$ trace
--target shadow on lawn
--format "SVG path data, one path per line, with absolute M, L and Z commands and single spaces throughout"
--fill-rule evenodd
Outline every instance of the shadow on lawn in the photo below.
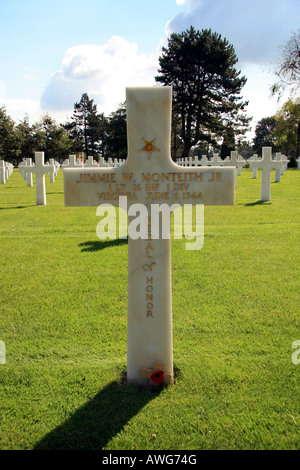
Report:
M 105 249 L 106 248 L 114 246 L 118 246 L 128 244 L 128 240 L 126 239 L 116 239 L 114 240 L 103 241 L 101 240 L 84 242 L 79 244 L 80 247 L 82 252 L 93 252 Z
M 264 205 L 269 205 L 272 203 L 269 201 L 264 201 L 258 200 L 260 201 L 251 202 L 253 203 L 247 203 L 243 205 L 248 206 Z
M 104 448 L 111 439 L 119 433 L 130 420 L 133 417 L 150 401 L 158 396 L 163 388 L 145 389 L 135 386 L 125 386 L 120 383 L 112 382 L 99 392 L 96 396 L 83 406 L 76 411 L 66 422 L 59 426 L 44 437 L 34 448 L 34 450 L 100 450 Z
M 24 209 L 29 207 L 33 207 L 37 205 L 35 204 L 28 204 L 30 205 L 22 206 L 14 206 L 4 207 L 0 207 L 0 210 L 17 209 Z

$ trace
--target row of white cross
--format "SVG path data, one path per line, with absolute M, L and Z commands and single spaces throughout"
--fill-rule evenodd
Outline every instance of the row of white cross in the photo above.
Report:
M 99 162 L 95 161 L 92 156 L 88 156 L 88 157 L 84 164 L 81 160 L 77 159 L 76 155 L 70 155 L 68 160 L 67 158 L 62 165 L 63 168 L 82 167 L 114 167 L 118 167 L 122 165 L 125 161 L 125 159 L 118 159 L 108 158 L 108 161 L 106 162 L 103 157 L 100 157 Z
M 280 182 L 280 176 L 284 174 L 289 161 L 286 156 L 276 152 L 275 159 L 272 158 L 272 147 L 264 147 L 262 150 L 262 159 L 256 153 L 248 159 L 250 168 L 253 173 L 253 178 L 257 178 L 257 168 L 262 169 L 261 192 L 261 201 L 269 201 L 271 197 L 270 174 L 271 170 L 275 168 L 275 182 Z M 19 169 L 22 175 L 27 182 L 27 186 L 32 187 L 33 185 L 32 174 L 36 173 L 36 205 L 46 205 L 45 176 L 46 172 L 50 174 L 50 182 L 54 183 L 57 174 L 60 168 L 60 164 L 51 158 L 45 165 L 43 152 L 35 152 L 35 165 L 30 158 L 25 159 L 19 165 Z M 232 151 L 230 155 L 223 160 L 220 158 L 218 153 L 214 153 L 212 158 L 208 159 L 205 155 L 199 160 L 197 156 L 177 160 L 178 166 L 235 166 L 238 170 L 239 177 L 246 162 L 236 151 Z M 117 167 L 125 163 L 124 159 L 115 159 L 109 158 L 107 162 L 101 156 L 99 162 L 95 161 L 91 155 L 84 163 L 74 155 L 70 155 L 62 164 L 62 168 L 97 167 Z M 0 159 L 0 168 L 1 184 L 5 184 L 5 182 L 13 170 L 13 165 Z M 300 157 L 298 157 L 298 167 L 300 170 Z
M 57 175 L 61 165 L 53 159 L 49 159 L 49 162 L 45 163 L 44 160 L 44 152 L 35 152 L 35 163 L 33 163 L 31 158 L 24 159 L 19 165 L 19 170 L 24 178 L 27 182 L 27 186 L 32 187 L 33 185 L 33 174 L 36 174 L 36 205 L 46 205 L 45 175 L 47 172 L 50 176 L 50 183 L 55 183 L 55 176 Z M 62 168 L 99 167 L 116 167 L 121 165 L 125 160 L 110 159 L 106 163 L 102 157 L 99 163 L 93 160 L 93 156 L 89 156 L 86 162 L 84 163 L 75 156 L 77 155 L 70 155 L 68 160 L 67 158 L 62 165 Z
M 209 158 L 205 155 L 203 155 L 200 160 L 198 156 L 178 159 L 176 163 L 181 166 L 187 166 L 191 167 L 196 166 L 235 166 L 238 170 L 239 177 L 243 168 L 247 161 L 250 165 L 250 168 L 253 173 L 253 178 L 257 178 L 257 167 L 253 168 L 252 165 L 252 161 L 258 161 L 262 160 L 255 154 L 247 160 L 240 156 L 237 151 L 231 151 L 230 156 L 231 157 L 227 156 L 223 161 L 220 157 L 218 153 L 214 153 L 212 158 Z M 275 153 L 275 160 L 278 161 L 278 160 L 282 162 L 281 168 L 279 172 L 276 171 L 276 177 L 275 181 L 280 181 L 280 174 L 283 175 L 285 171 L 290 160 L 284 155 L 280 153 Z M 298 167 L 300 170 L 300 156 L 298 159 Z
M 258 168 L 262 169 L 261 190 L 261 201 L 269 201 L 271 198 L 270 171 L 275 168 L 275 182 L 280 182 L 280 176 L 284 174 L 290 160 L 285 156 L 280 153 L 276 153 L 274 160 L 272 157 L 272 147 L 263 147 L 262 152 L 262 158 L 258 158 L 258 154 L 255 154 L 251 157 L 248 160 L 250 168 L 253 173 L 253 179 L 257 178 L 257 170 Z M 218 153 L 214 153 L 212 158 L 208 159 L 205 155 L 199 160 L 197 156 L 178 160 L 177 163 L 182 166 L 235 166 L 238 170 L 238 176 L 240 176 L 243 168 L 245 166 L 246 160 L 239 155 L 237 151 L 231 151 L 230 157 L 226 157 L 223 161 L 220 157 Z M 298 167 L 300 170 L 300 157 L 298 157 Z
M 0 178 L 1 184 L 5 184 L 6 181 L 12 173 L 14 168 L 12 164 L 3 160 L 0 160 Z

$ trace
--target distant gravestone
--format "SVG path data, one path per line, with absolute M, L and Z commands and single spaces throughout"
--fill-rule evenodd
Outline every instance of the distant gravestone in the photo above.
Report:
M 112 168 L 79 169 L 69 168 L 64 169 L 65 206 L 98 206 L 101 202 L 119 206 L 119 197 L 127 196 L 129 217 L 135 215 L 134 211 L 136 203 L 143 204 L 148 213 L 143 226 L 148 236 L 134 239 L 129 236 L 128 243 L 128 311 L 127 382 L 141 384 L 164 382 L 169 384 L 173 379 L 172 301 L 171 270 L 171 246 L 170 239 L 153 236 L 152 218 L 148 214 L 155 204 L 162 202 L 169 208 L 186 204 L 231 205 L 235 203 L 235 170 L 231 168 L 184 168 L 177 165 L 172 161 L 170 153 L 171 125 L 171 87 L 155 87 L 151 88 L 126 88 L 128 157 L 122 167 Z
M 4 160 L 0 160 L 0 172 L 1 184 L 5 184 L 6 182 L 6 177 L 5 162 Z
M 283 155 L 281 157 L 282 163 L 280 172 L 282 176 L 283 174 L 284 176 L 284 173 L 287 169 L 288 168 L 288 164 L 290 161 L 287 156 Z
M 297 159 L 297 166 L 300 171 L 300 155 Z
M 197 156 L 197 166 L 208 166 L 210 161 L 207 157 L 207 155 L 202 155 L 200 161 Z
M 99 166 L 98 162 L 94 161 L 93 156 L 88 156 L 88 158 L 84 164 L 84 167 L 90 168 L 93 167 L 99 167 Z
M 99 162 L 99 167 L 108 167 L 108 163 L 104 160 L 104 157 L 100 157 Z
M 254 162 L 258 161 L 258 156 L 259 155 L 255 154 L 251 157 L 250 156 L 249 163 L 251 172 L 252 170 L 253 175 L 253 179 L 257 179 L 257 167 L 253 167 L 252 162 Z
M 27 184 L 28 187 L 33 187 L 33 179 L 32 172 L 26 172 L 26 169 L 25 172 Z M 32 160 L 31 158 L 27 158 L 26 161 L 26 166 L 32 166 Z
M 28 165 L 24 167 L 26 172 L 34 173 L 36 176 L 36 205 L 46 205 L 46 196 L 45 177 L 46 172 L 49 174 L 54 173 L 55 169 L 54 165 L 46 165 L 44 162 L 44 152 L 35 152 L 35 165 Z
M 261 201 L 271 201 L 271 170 L 275 168 L 281 168 L 281 161 L 276 161 L 272 159 L 272 147 L 262 147 L 262 159 L 258 161 L 252 163 L 253 168 L 258 168 L 262 169 L 261 186 Z
M 275 168 L 275 182 L 280 182 L 281 176 L 281 171 L 282 165 Z M 281 153 L 279 152 L 278 154 L 278 151 L 275 155 L 275 160 L 283 163 L 281 157 Z
M 74 167 L 82 167 L 84 166 L 82 162 L 81 161 L 77 159 L 76 155 L 70 155 L 69 158 L 69 164 L 68 166 L 69 168 Z
M 218 153 L 213 153 L 213 157 L 207 162 L 208 166 L 220 166 L 220 165 L 222 161 L 222 160 L 219 155 Z
M 237 164 L 238 168 L 238 176 L 241 176 L 242 170 L 245 164 L 245 160 L 240 156 L 238 156 Z

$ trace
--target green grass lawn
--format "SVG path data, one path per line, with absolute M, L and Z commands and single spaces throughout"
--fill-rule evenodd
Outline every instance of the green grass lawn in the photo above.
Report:
M 0 189 L 1 296 L 0 315 L 0 338 L 6 345 L 6 364 L 0 364 L 0 449 L 130 449 L 183 450 L 206 449 L 299 449 L 300 399 L 299 387 L 300 365 L 292 363 L 292 343 L 300 338 L 299 304 L 300 170 L 287 170 L 279 183 L 272 183 L 272 202 L 260 203 L 260 171 L 255 181 L 250 170 L 244 170 L 238 179 L 236 206 L 205 207 L 205 241 L 201 251 L 185 251 L 185 240 L 172 240 L 173 325 L 175 385 L 151 390 L 126 385 L 127 323 L 127 242 L 123 240 L 102 242 L 96 238 L 96 208 L 68 208 L 63 204 L 63 175 L 61 170 L 52 185 L 46 175 L 47 206 L 35 206 L 35 186 L 29 189 L 17 169 Z

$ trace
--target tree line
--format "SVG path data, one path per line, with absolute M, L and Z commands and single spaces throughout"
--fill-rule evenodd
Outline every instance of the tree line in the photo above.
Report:
M 238 60 L 232 45 L 218 34 L 209 29 L 198 31 L 192 27 L 179 34 L 172 34 L 168 41 L 168 46 L 163 48 L 159 61 L 158 75 L 154 78 L 158 85 L 173 86 L 172 129 L 172 156 L 174 160 L 192 155 L 207 155 L 214 151 L 220 151 L 222 159 L 226 157 L 231 150 L 238 149 L 246 156 L 249 149 L 259 154 L 263 146 L 271 146 L 277 151 L 296 157 L 300 154 L 300 102 L 292 96 L 281 108 L 276 115 L 262 119 L 256 126 L 253 143 L 245 141 L 245 134 L 249 129 L 251 118 L 246 114 L 247 102 L 243 100 L 241 93 L 247 79 L 235 68 Z M 83 93 L 79 102 L 75 102 L 73 114 L 68 122 L 59 125 L 47 112 L 39 121 L 30 126 L 28 115 L 17 125 L 8 114 L 4 106 L 0 107 L 0 158 L 18 164 L 23 158 L 32 157 L 35 151 L 44 151 L 47 159 L 52 158 L 59 160 L 65 159 L 71 154 L 92 155 L 97 161 L 100 157 L 127 158 L 126 103 L 120 104 L 118 109 L 107 117 L 98 112 L 97 106 L 87 93 Z M 299 84 L 299 56 L 295 55 L 294 67 L 287 60 L 289 47 L 299 44 L 299 35 L 294 35 L 293 40 L 284 49 L 285 61 L 290 69 L 285 70 L 283 64 L 276 74 L 277 81 L 272 88 L 272 93 L 280 95 L 283 89 L 292 84 L 294 93 Z

